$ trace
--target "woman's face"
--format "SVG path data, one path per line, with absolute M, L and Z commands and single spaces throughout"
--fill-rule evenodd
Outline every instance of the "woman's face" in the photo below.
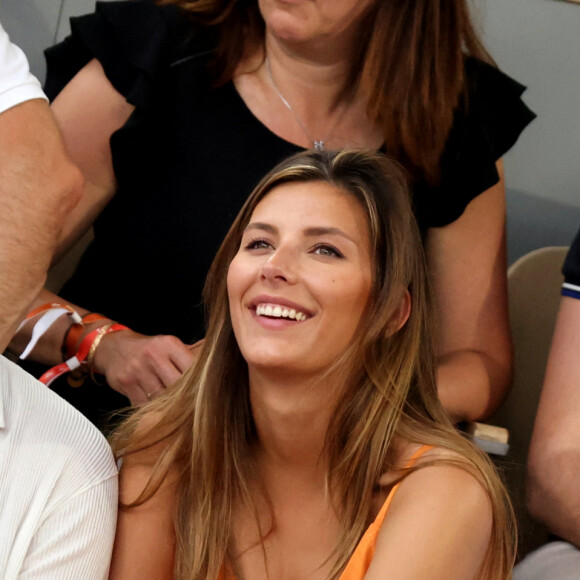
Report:
M 250 368 L 275 370 L 279 373 L 313 375 L 325 370 L 343 353 L 353 338 L 369 299 L 372 283 L 369 232 L 365 212 L 357 200 L 342 190 L 325 182 L 285 183 L 275 188 L 256 206 L 242 239 L 240 247 L 230 266 L 227 279 L 232 325 L 241 351 Z
M 325 40 L 329 41 L 352 35 L 356 30 L 369 8 L 375 4 L 376 0 L 258 0 L 260 10 L 268 31 L 278 38 L 290 42 L 303 42 Z

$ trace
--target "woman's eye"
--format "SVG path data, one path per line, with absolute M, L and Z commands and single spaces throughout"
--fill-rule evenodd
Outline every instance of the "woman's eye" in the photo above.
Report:
M 342 258 L 343 254 L 339 250 L 334 247 L 330 245 L 325 244 L 321 244 L 315 247 L 314 252 L 315 253 L 322 256 Z
M 256 240 L 251 240 L 245 245 L 245 249 L 249 250 L 260 249 L 267 249 L 271 247 L 271 245 L 268 241 L 261 239 L 254 239 Z

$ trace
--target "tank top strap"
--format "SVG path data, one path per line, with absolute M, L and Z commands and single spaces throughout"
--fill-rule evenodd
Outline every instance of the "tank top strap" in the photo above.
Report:
M 376 517 L 374 522 L 379 527 L 381 526 L 397 490 L 402 482 L 399 482 L 391 489 L 384 503 Z M 434 447 L 431 445 L 423 445 L 416 451 L 413 454 L 405 464 L 405 469 L 411 468 L 422 455 Z
M 377 539 L 379 533 L 384 519 L 394 496 L 401 482 L 398 482 L 390 491 L 384 503 L 375 519 L 367 529 L 353 553 L 341 575 L 339 580 L 363 580 L 373 558 Z M 405 464 L 406 469 L 411 468 L 424 453 L 433 448 L 431 445 L 422 445 L 411 457 Z
M 374 521 L 369 527 L 361 539 L 352 556 L 340 577 L 340 580 L 362 580 L 369 566 L 373 556 L 377 537 L 381 526 L 394 496 L 401 482 L 399 482 L 392 488 Z M 424 453 L 433 448 L 433 445 L 423 445 L 415 452 L 405 464 L 405 469 L 411 468 Z M 229 580 L 234 578 L 224 565 L 217 580 Z

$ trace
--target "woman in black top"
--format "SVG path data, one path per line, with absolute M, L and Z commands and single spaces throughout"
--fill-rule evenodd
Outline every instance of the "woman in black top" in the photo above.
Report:
M 117 392 L 126 394 L 133 403 L 144 402 L 171 384 L 185 369 L 193 356 L 186 344 L 204 336 L 200 291 L 215 251 L 246 196 L 264 173 L 291 153 L 323 143 L 324 148 L 361 147 L 382 149 L 404 163 L 412 182 L 414 208 L 422 231 L 438 307 L 439 394 L 454 421 L 482 418 L 498 405 L 510 383 L 511 359 L 505 281 L 504 190 L 501 158 L 533 116 L 520 99 L 523 87 L 496 69 L 474 35 L 463 0 L 386 2 L 351 0 L 312 2 L 269 1 L 192 2 L 175 0 L 179 8 L 138 1 L 101 3 L 96 14 L 72 20 L 72 37 L 49 52 L 47 90 L 55 97 L 53 107 L 71 154 L 88 180 L 84 198 L 65 227 L 60 246 L 63 250 L 94 222 L 95 239 L 62 296 L 86 310 L 101 312 L 133 329 L 104 336 L 93 358 L 93 371 L 104 375 L 112 389 L 87 383 L 75 390 L 64 384 L 56 389 L 90 416 L 127 403 Z M 39 358 L 56 363 L 68 322 L 63 320 L 47 336 Z M 88 331 L 109 321 L 99 320 L 86 326 Z

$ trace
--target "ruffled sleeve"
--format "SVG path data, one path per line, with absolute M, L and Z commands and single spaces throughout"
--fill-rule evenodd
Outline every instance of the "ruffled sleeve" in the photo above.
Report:
M 469 202 L 500 180 L 495 164 L 515 143 L 522 131 L 536 116 L 521 99 L 525 87 L 493 66 L 473 58 L 467 58 L 466 63 L 467 97 L 457 110 L 442 158 L 440 183 L 436 186 L 418 185 L 415 191 L 418 219 L 422 229 L 447 225 L 460 217 Z
M 158 6 L 149 1 L 124 0 L 112 2 L 97 2 L 95 13 L 77 17 L 71 19 L 71 35 L 62 42 L 46 50 L 47 76 L 45 90 L 50 99 L 54 98 L 81 68 L 94 58 L 100 61 L 107 77 L 118 92 L 136 107 L 147 107 L 156 90 L 160 90 L 158 76 L 171 61 L 179 59 L 181 50 L 195 37 L 192 25 L 174 5 Z M 191 46 L 187 46 L 191 51 L 196 49 Z

